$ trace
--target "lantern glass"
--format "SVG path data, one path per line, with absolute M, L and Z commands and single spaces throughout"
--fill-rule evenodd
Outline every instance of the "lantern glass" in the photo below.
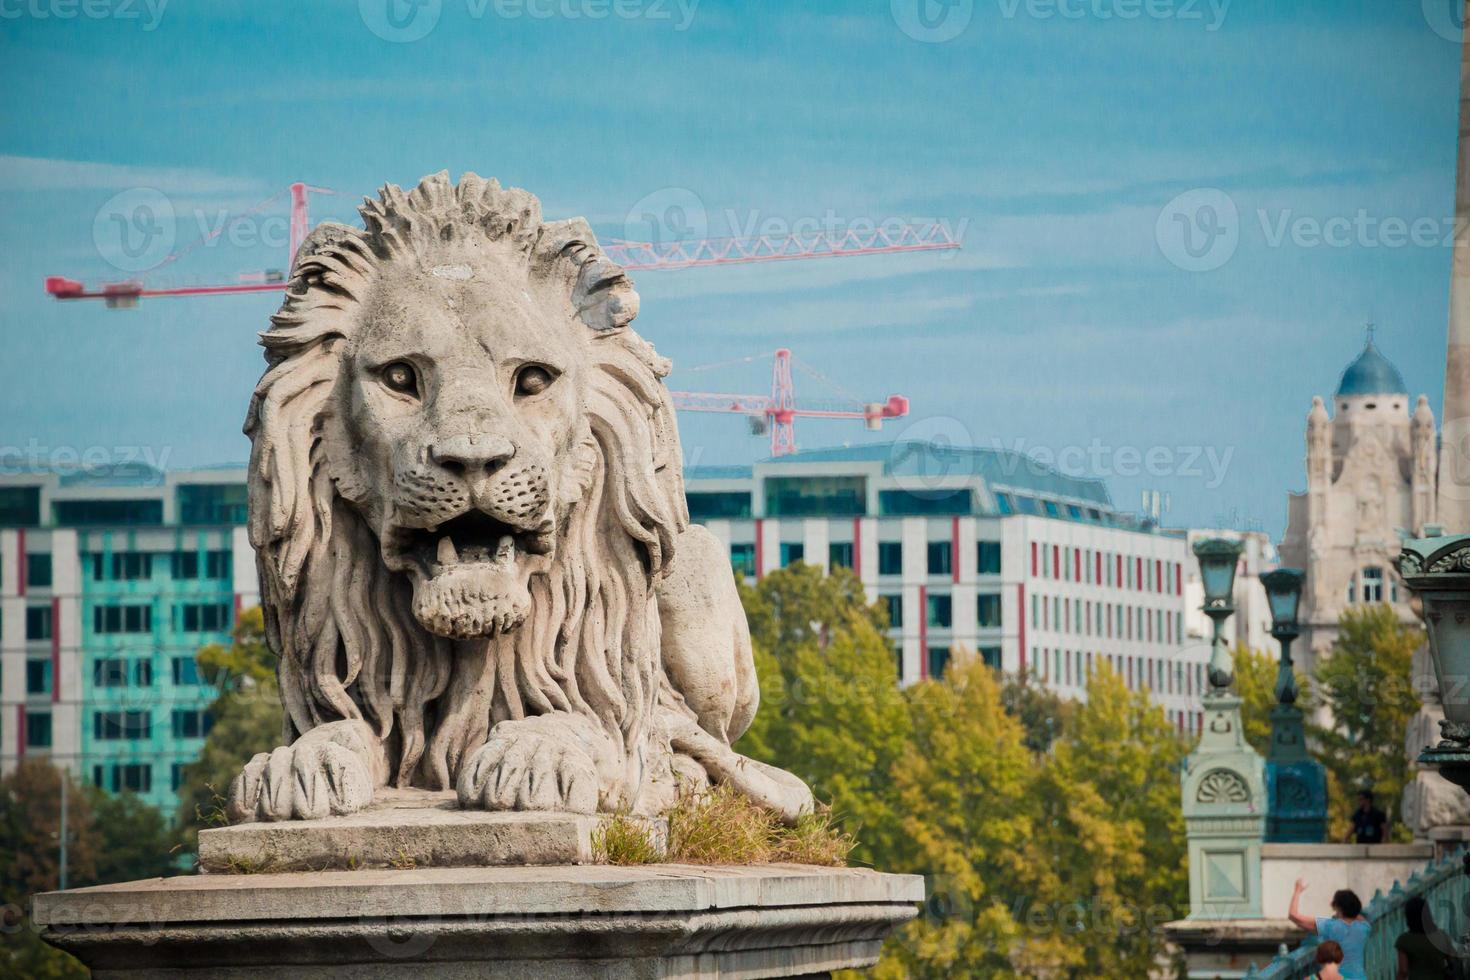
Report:
M 1299 569 L 1281 568 L 1261 576 L 1261 580 L 1266 590 L 1274 625 L 1277 629 L 1295 627 L 1298 621 L 1298 611 L 1305 573 Z
M 1241 542 L 1224 539 L 1209 539 L 1196 543 L 1194 550 L 1200 564 L 1202 581 L 1207 604 L 1214 606 L 1229 604 L 1233 596 L 1233 587 L 1238 559 L 1242 549 Z

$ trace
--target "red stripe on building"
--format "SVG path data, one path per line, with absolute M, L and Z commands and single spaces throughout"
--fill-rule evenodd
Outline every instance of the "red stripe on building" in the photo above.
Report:
M 1175 563 L 1175 595 L 1182 595 L 1182 563 Z
M 853 518 L 853 572 L 860 580 L 862 576 L 862 549 L 861 518 Z
M 1120 588 L 1124 588 L 1124 581 L 1123 558 L 1120 554 L 1116 556 L 1116 564 L 1115 587 Z
M 26 538 L 25 529 L 17 529 L 17 594 L 23 597 L 26 593 L 27 583 Z
M 1052 559 L 1051 566 L 1053 579 L 1058 580 L 1062 579 L 1063 575 L 1063 568 L 1060 557 L 1060 549 L 1058 545 L 1052 545 Z
M 1031 577 L 1038 577 L 1038 544 L 1033 541 L 1030 546 L 1031 548 Z
M 24 704 L 17 704 L 17 711 L 18 724 L 17 733 L 17 757 L 24 757 L 26 746 L 26 709 Z
M 53 598 L 51 609 L 51 651 L 52 673 L 52 701 L 57 703 L 60 699 L 60 650 L 61 646 L 60 615 L 60 598 Z
M 1022 582 L 1018 587 L 1018 607 L 1019 635 L 1019 673 L 1024 681 L 1027 668 L 1026 626 L 1027 622 L 1025 599 L 1025 586 Z
M 928 675 L 927 662 L 927 587 L 922 585 L 919 588 L 918 599 L 920 663 L 920 679 L 927 679 Z
M 754 558 L 755 564 L 755 577 L 759 580 L 763 573 L 763 519 L 757 518 L 755 524 Z
M 1103 554 L 1099 551 L 1095 553 L 1095 558 L 1094 585 L 1100 585 L 1104 582 L 1103 569 Z
M 957 584 L 961 581 L 960 546 L 960 519 L 957 515 L 952 520 L 952 554 L 951 558 L 952 570 L 952 581 Z
M 1074 581 L 1079 583 L 1083 581 L 1081 548 L 1074 548 L 1073 562 L 1074 568 Z
M 1163 571 L 1163 563 L 1159 560 L 1155 560 L 1155 567 L 1156 591 L 1161 594 L 1165 592 L 1165 587 Z

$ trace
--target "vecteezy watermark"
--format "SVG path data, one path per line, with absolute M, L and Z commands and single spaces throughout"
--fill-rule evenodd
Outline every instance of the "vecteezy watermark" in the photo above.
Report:
M 1224 21 L 1232 0 L 993 0 L 1001 16 L 1009 22 L 1020 17 L 1041 21 L 1058 20 L 1076 21 L 1085 19 L 1130 21 L 1142 19 L 1199 22 L 1209 33 L 1218 30 Z M 927 43 L 941 43 L 955 39 L 968 28 L 975 14 L 976 0 L 890 0 L 890 14 L 900 30 L 915 40 Z
M 1421 11 L 1426 22 L 1436 34 L 1456 44 L 1462 44 L 1465 32 L 1465 17 L 1462 0 L 1421 0 Z
M 1175 196 L 1161 211 L 1155 223 L 1155 239 L 1164 257 L 1178 268 L 1193 272 L 1209 271 L 1220 268 L 1233 256 L 1239 242 L 1240 232 L 1239 214 L 1233 199 L 1223 191 L 1215 188 L 1197 188 Z
M 0 0 L 0 20 L 18 20 L 22 19 L 71 21 L 75 19 L 139 21 L 144 32 L 151 32 L 159 26 L 169 0 Z
M 105 446 L 43 445 L 36 438 L 23 445 L 0 445 L 0 475 L 16 475 L 39 472 L 84 472 L 95 475 L 152 470 L 162 479 L 171 451 L 171 446 Z
M 480 21 L 488 16 L 500 20 L 604 20 L 610 18 L 670 23 L 675 31 L 684 32 L 692 25 L 700 0 L 459 0 L 471 20 Z M 359 14 L 365 26 L 380 39 L 395 43 L 407 43 L 423 39 L 437 27 L 444 9 L 445 0 L 358 0 Z
M 1244 234 L 1250 232 L 1250 240 L 1272 250 L 1286 247 L 1347 249 L 1450 248 L 1470 235 L 1466 221 L 1452 217 L 1380 215 L 1361 207 L 1350 213 L 1324 215 L 1299 213 L 1294 208 L 1256 209 L 1254 222 L 1242 220 L 1233 197 L 1216 188 L 1197 188 L 1180 194 L 1167 203 L 1156 218 L 1155 239 L 1163 256 L 1177 267 L 1194 273 L 1218 270 L 1234 256 Z
M 285 254 L 290 241 L 290 220 L 287 214 L 237 213 L 225 208 L 208 210 L 199 207 L 181 213 L 166 194 L 154 188 L 130 188 L 110 197 L 95 213 L 93 225 L 93 240 L 99 255 L 115 268 L 128 273 L 142 273 L 155 269 L 169 259 L 182 236 L 191 240 L 190 248 L 214 249 L 223 244 L 232 248 L 247 249 L 262 246 Z
M 1002 473 L 1010 475 L 1023 469 L 1036 477 L 1059 471 L 1066 475 L 1104 479 L 1113 477 L 1132 478 L 1143 477 L 1203 480 L 1206 489 L 1217 489 L 1223 483 L 1234 455 L 1234 448 L 1196 445 L 1111 446 L 1094 437 L 1086 446 L 1072 445 L 1056 448 L 1045 446 L 1026 446 L 1024 439 L 1017 439 L 1007 446 L 997 439 L 990 446 L 1001 454 L 999 466 Z

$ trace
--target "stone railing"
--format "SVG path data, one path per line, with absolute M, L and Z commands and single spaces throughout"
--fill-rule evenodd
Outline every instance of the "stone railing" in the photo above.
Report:
M 1365 956 L 1368 977 L 1374 980 L 1396 976 L 1395 940 L 1406 930 L 1404 906 L 1408 899 L 1417 895 L 1427 900 L 1436 925 L 1447 935 L 1456 938 L 1467 927 L 1461 912 L 1470 896 L 1470 874 L 1462 865 L 1462 857 L 1470 857 L 1470 853 L 1459 851 L 1432 862 L 1421 872 L 1413 873 L 1406 882 L 1394 884 L 1388 893 L 1376 892 L 1363 913 L 1372 926 Z M 1248 980 L 1305 980 L 1316 975 L 1315 950 L 1317 938 L 1314 934 L 1295 951 L 1287 952 L 1284 945 L 1280 954 L 1263 968 L 1252 967 L 1245 975 Z

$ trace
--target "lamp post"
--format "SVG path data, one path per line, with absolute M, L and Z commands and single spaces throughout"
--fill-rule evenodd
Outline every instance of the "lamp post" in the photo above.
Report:
M 1239 540 L 1217 539 L 1199 540 L 1193 547 L 1200 564 L 1205 599 L 1202 609 L 1213 621 L 1212 649 L 1207 670 L 1209 689 L 1202 698 L 1204 721 L 1199 744 L 1187 760 L 1181 779 L 1182 803 L 1188 841 L 1191 920 L 1256 919 L 1262 916 L 1260 852 L 1264 837 L 1267 798 L 1264 760 L 1245 741 L 1241 725 L 1240 698 L 1230 691 L 1234 676 L 1233 663 L 1225 632 L 1225 622 L 1234 611 L 1233 592 L 1236 568 L 1244 546 Z
M 1397 562 L 1403 579 L 1422 605 L 1428 641 L 1445 717 L 1441 724 L 1442 741 L 1425 749 L 1418 759 L 1419 763 L 1436 766 L 1446 779 L 1465 789 L 1470 789 L 1470 672 L 1470 535 L 1455 535 L 1407 540 Z
M 1281 568 L 1261 576 L 1272 615 L 1272 636 L 1279 641 L 1281 650 L 1275 689 L 1276 703 L 1271 712 L 1271 739 L 1267 761 L 1268 811 L 1266 841 L 1322 843 L 1327 833 L 1326 770 L 1311 758 L 1306 747 L 1303 713 L 1296 703 L 1299 696 L 1290 649 L 1293 641 L 1299 636 L 1298 611 L 1305 573 L 1299 569 Z
M 1194 552 L 1199 562 L 1205 598 L 1203 610 L 1212 621 L 1213 630 L 1212 647 L 1207 673 L 1212 695 L 1226 693 L 1233 682 L 1233 663 L 1228 644 L 1224 637 L 1224 622 L 1234 613 L 1233 590 L 1237 565 L 1244 546 L 1239 540 L 1215 538 L 1196 542 Z

